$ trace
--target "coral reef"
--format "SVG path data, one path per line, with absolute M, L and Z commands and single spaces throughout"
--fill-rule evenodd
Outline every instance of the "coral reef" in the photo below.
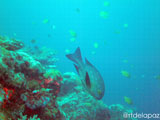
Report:
M 52 74 L 50 73 L 46 73 L 48 72 L 42 64 L 32 56 L 28 53 L 22 50 L 23 44 L 21 41 L 15 39 L 11 39 L 7 37 L 2 37 L 1 35 L 0 40 L 0 94 L 0 113 L 1 119 L 6 120 L 4 119 L 9 120 L 26 119 L 30 120 L 35 119 L 40 119 L 44 120 L 48 119 L 53 120 L 57 119 L 58 120 L 60 119 L 60 113 L 56 106 L 55 105 L 56 98 L 59 92 L 60 88 L 60 81 L 62 80 L 60 72 L 57 71 L 59 70 L 52 70 Z M 52 75 L 51 79 L 51 76 L 48 75 Z
M 125 107 L 119 104 L 114 104 L 109 106 L 109 110 L 111 115 L 111 120 L 126 120 L 124 119 L 131 120 L 137 120 L 134 118 L 124 118 L 123 114 L 124 116 L 124 112 L 125 113 L 129 114 L 135 112 L 131 109 L 125 108 Z
M 24 43 L 23 45 L 22 41 L 14 39 L 15 38 L 11 38 L 11 39 L 7 37 L 0 36 L 0 46 L 1 46 L 6 49 L 8 50 L 12 50 L 12 51 L 20 49 L 24 47 Z
M 56 69 L 55 64 L 57 60 L 55 57 L 55 53 L 50 50 L 46 48 L 37 48 L 34 51 L 29 49 L 23 48 L 24 44 L 20 40 L 12 39 L 6 37 L 0 36 L 0 120 L 124 120 L 123 115 L 124 112 L 129 113 L 133 112 L 133 111 L 123 106 L 118 104 L 109 106 L 105 105 L 102 101 L 98 101 L 87 92 L 84 88 L 78 75 L 72 72 L 67 72 L 62 75 L 60 71 Z M 129 120 L 134 120 L 132 119 L 126 119 Z
M 50 49 L 46 47 L 42 47 L 42 48 L 36 46 L 36 47 L 33 48 L 29 47 L 31 48 L 26 47 L 22 50 L 25 51 L 25 52 L 30 54 L 33 58 L 41 63 L 44 67 L 48 69 L 48 68 L 51 69 L 56 68 L 56 65 L 55 64 L 58 60 L 59 59 L 55 57 L 57 53 L 55 50 Z
M 22 113 L 19 119 L 18 117 L 18 120 L 27 120 L 27 115 L 22 115 Z M 37 118 L 37 115 L 33 115 L 35 116 L 29 118 L 28 120 L 40 120 L 40 118 Z
M 123 113 L 129 113 L 133 112 L 132 110 L 128 109 L 121 105 L 114 105 L 108 106 L 106 105 L 101 101 L 96 100 L 96 99 L 89 94 L 88 93 L 83 87 L 79 78 L 75 73 L 71 72 L 71 73 L 68 72 L 63 74 L 63 80 L 61 84 L 61 89 L 57 99 L 57 105 L 62 115 L 62 119 L 65 120 L 124 120 L 127 118 L 123 118 Z M 127 119 L 128 120 L 134 120 L 133 118 Z

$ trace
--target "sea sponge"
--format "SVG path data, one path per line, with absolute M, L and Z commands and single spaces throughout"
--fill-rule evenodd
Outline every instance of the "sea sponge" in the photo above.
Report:
M 50 78 L 49 77 L 55 80 L 59 80 L 60 77 L 61 79 L 61 75 L 60 71 L 59 71 L 55 69 L 50 69 L 46 71 L 47 72 L 42 75 L 46 78 Z

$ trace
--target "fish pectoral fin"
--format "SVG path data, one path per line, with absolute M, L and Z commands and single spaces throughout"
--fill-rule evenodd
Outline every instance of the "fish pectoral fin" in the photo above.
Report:
M 79 74 L 79 70 L 78 66 L 74 64 L 75 67 L 78 74 Z
M 91 88 L 90 78 L 88 72 L 86 72 L 85 81 L 88 88 Z

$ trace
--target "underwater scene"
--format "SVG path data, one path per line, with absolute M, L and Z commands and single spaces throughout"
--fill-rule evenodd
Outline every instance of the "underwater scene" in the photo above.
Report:
M 0 120 L 133 120 L 160 119 L 160 0 L 0 0 Z

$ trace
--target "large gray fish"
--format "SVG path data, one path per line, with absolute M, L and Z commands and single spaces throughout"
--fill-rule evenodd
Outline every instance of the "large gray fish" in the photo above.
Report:
M 88 92 L 94 97 L 99 100 L 104 96 L 105 88 L 104 82 L 103 79 L 97 69 L 85 58 L 85 63 L 83 63 L 81 55 L 80 48 L 78 47 L 75 52 L 76 53 L 71 54 L 67 54 L 66 57 L 71 60 L 75 63 L 74 65 L 79 75 L 82 82 L 82 83 Z

